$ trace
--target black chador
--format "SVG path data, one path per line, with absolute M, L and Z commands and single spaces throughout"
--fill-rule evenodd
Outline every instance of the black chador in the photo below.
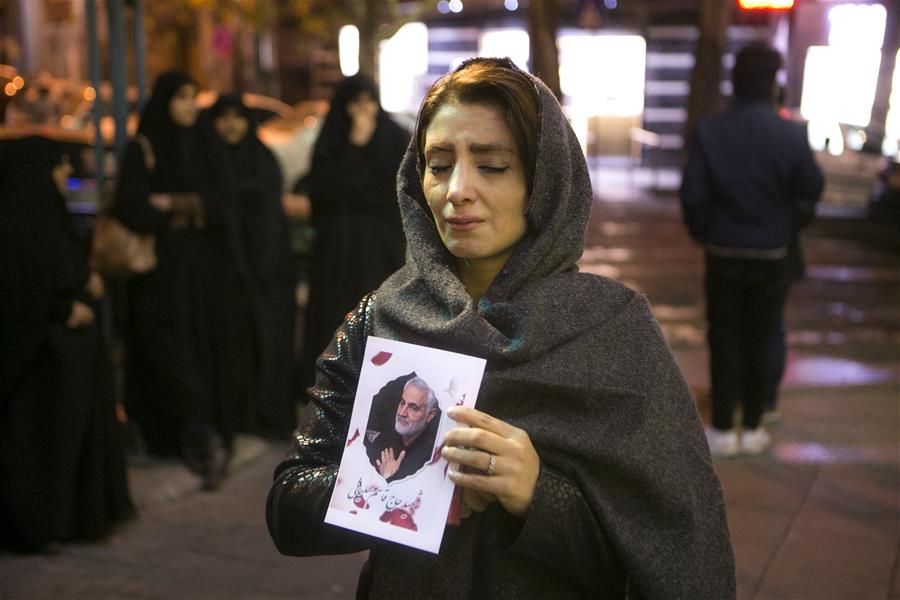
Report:
M 377 288 L 383 280 L 404 264 L 405 241 L 396 195 L 396 173 L 411 136 L 379 107 L 374 134 L 365 146 L 350 143 L 351 118 L 346 107 L 364 93 L 377 100 L 378 90 L 371 80 L 359 75 L 344 79 L 337 89 L 314 151 L 311 169 L 306 181 L 312 206 L 312 217 L 316 235 L 310 274 L 310 296 L 306 319 L 301 376 L 304 386 L 312 385 L 315 360 L 326 347 L 346 314 L 356 306 L 362 296 Z
M 88 292 L 89 271 L 84 244 L 80 242 L 52 173 L 63 161 L 62 149 L 51 140 L 31 136 L 10 145 L 0 160 L 0 329 L 0 548 L 24 551 L 39 551 L 51 542 L 95 538 L 107 533 L 117 521 L 134 513 L 126 483 L 124 456 L 115 411 L 112 383 L 112 367 L 99 328 L 98 292 Z M 76 303 L 81 310 L 82 318 L 75 318 Z
M 209 205 L 216 205 L 219 222 L 209 225 L 217 247 L 218 269 L 229 288 L 221 294 L 220 309 L 229 314 L 224 325 L 231 329 L 232 340 L 230 358 L 234 369 L 253 376 L 241 383 L 247 390 L 239 424 L 240 429 L 269 436 L 287 437 L 293 430 L 296 423 L 292 381 L 296 272 L 289 240 L 288 224 L 281 205 L 282 173 L 275 157 L 256 135 L 253 115 L 237 95 L 227 94 L 221 96 L 208 112 L 201 116 L 201 128 L 207 163 L 201 170 L 207 179 L 203 184 L 203 194 Z M 229 110 L 247 121 L 248 131 L 237 143 L 229 144 L 216 133 L 214 123 Z
M 222 294 L 229 289 L 228 273 L 221 273 L 214 231 L 217 220 L 216 205 L 200 195 L 199 156 L 204 150 L 197 142 L 197 126 L 177 123 L 172 117 L 173 98 L 196 89 L 190 78 L 181 72 L 167 72 L 158 77 L 139 124 L 139 138 L 128 145 L 119 174 L 113 211 L 130 229 L 155 234 L 158 268 L 147 274 L 134 277 L 128 281 L 128 406 L 130 415 L 138 422 L 151 455 L 183 454 L 191 468 L 203 475 L 211 487 L 224 467 L 223 462 L 235 431 L 241 400 L 241 387 L 233 380 L 244 373 L 231 371 L 222 353 L 229 348 L 230 329 L 223 325 Z M 191 200 L 178 207 L 174 201 L 171 210 L 162 209 L 151 200 L 154 193 Z M 147 141 L 154 157 L 150 162 L 144 150 Z

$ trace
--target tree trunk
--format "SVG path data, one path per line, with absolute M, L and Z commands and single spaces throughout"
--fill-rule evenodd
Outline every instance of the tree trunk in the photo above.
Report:
M 374 80 L 378 80 L 377 66 L 378 42 L 377 32 L 378 28 L 378 15 L 379 3 L 368 1 L 362 3 L 362 17 L 358 23 L 359 37 L 359 72 L 370 77 Z
M 694 126 L 698 120 L 716 113 L 720 108 L 721 102 L 722 58 L 727 48 L 728 27 L 731 20 L 733 2 L 718 0 L 699 0 L 699 36 L 695 50 L 695 64 L 691 75 L 689 95 L 687 105 L 687 118 L 684 134 L 684 149 L 689 148 Z
M 559 0 L 530 0 L 528 8 L 528 23 L 530 42 L 531 66 L 533 74 L 540 78 L 561 101 L 562 98 L 559 76 L 559 58 L 556 42 L 559 8 Z
M 882 48 L 882 55 L 874 100 L 869 124 L 866 129 L 866 148 L 876 152 L 880 152 L 885 133 L 887 116 L 890 99 L 892 93 L 893 75 L 895 69 L 897 53 L 900 46 L 900 0 L 882 0 L 887 12 L 884 42 Z M 894 110 L 900 110 L 899 106 Z

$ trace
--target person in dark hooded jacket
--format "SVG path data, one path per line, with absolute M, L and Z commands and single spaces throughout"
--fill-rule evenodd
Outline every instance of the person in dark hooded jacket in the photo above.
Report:
M 462 598 L 734 598 L 735 571 L 722 494 L 693 400 L 645 298 L 611 279 L 577 272 L 593 195 L 581 146 L 551 91 L 507 59 L 471 59 L 432 86 L 420 110 L 417 129 L 398 174 L 398 194 L 408 246 L 407 262 L 348 316 L 320 360 L 309 407 L 286 459 L 277 469 L 267 504 L 268 525 L 275 544 L 283 553 L 302 556 L 370 550 L 361 578 L 357 597 Z M 475 409 L 451 407 L 447 416 L 467 427 L 452 430 L 443 441 L 451 479 L 462 491 L 463 521 L 447 528 L 436 556 L 323 523 L 335 481 L 349 424 L 367 336 L 371 335 L 481 357 L 488 361 Z
M 0 157 L 0 315 L 0 533 L 0 548 L 21 551 L 40 551 L 52 542 L 98 538 L 108 533 L 116 523 L 134 513 L 128 493 L 124 457 L 113 397 L 112 368 L 96 317 L 104 290 L 102 279 L 88 267 L 85 248 L 73 226 L 63 195 L 72 166 L 58 144 L 46 138 L 31 137 L 12 143 Z
M 300 373 L 300 381 L 304 388 L 313 384 L 315 360 L 327 345 L 346 314 L 369 292 L 403 264 L 405 241 L 395 194 L 395 176 L 410 135 L 389 117 L 378 103 L 378 90 L 373 81 L 363 75 L 354 75 L 338 83 L 331 106 L 315 145 L 310 171 L 305 180 L 312 207 L 312 225 L 316 233 L 309 275 L 309 301 L 306 313 Z

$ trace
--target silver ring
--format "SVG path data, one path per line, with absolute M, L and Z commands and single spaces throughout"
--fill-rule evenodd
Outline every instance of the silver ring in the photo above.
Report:
M 496 464 L 496 459 L 495 455 L 491 454 L 488 467 L 485 473 L 487 477 L 488 476 L 492 476 L 494 472 Z

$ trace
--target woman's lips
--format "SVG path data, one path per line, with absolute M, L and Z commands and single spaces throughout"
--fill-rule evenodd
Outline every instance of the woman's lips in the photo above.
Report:
M 452 217 L 445 220 L 448 226 L 454 231 L 468 231 L 474 229 L 485 221 L 482 219 L 475 217 Z

